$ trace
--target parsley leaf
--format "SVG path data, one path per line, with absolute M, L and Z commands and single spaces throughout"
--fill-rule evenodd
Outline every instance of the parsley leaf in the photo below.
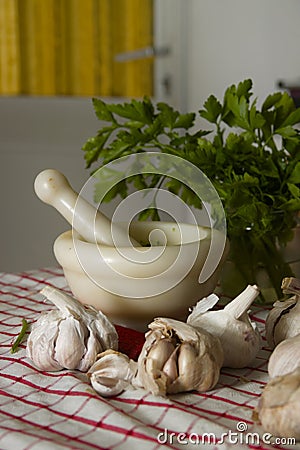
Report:
M 20 332 L 13 344 L 11 348 L 11 352 L 12 354 L 17 352 L 20 344 L 23 340 L 27 331 L 29 325 L 27 321 L 23 317 L 22 322 L 22 327 Z

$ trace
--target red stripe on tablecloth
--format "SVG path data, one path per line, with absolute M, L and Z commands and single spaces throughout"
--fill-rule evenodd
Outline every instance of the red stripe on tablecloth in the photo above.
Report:
M 16 335 L 16 333 L 10 333 L 5 331 L 1 331 L 1 333 L 2 335 L 14 338 Z M 8 345 L 3 345 L 4 347 Z M 1 343 L 0 346 L 2 346 Z
M 37 428 L 48 431 L 51 435 L 62 437 L 68 439 L 65 441 L 58 441 L 57 444 L 64 445 L 70 443 L 74 440 L 79 443 L 94 448 L 98 450 L 107 450 L 107 448 L 100 447 L 97 445 L 83 440 L 78 438 L 70 438 L 70 436 L 59 431 L 52 429 L 48 426 L 39 425 L 34 422 L 30 421 L 27 419 L 22 418 L 21 421 L 28 425 L 33 425 Z M 53 442 L 53 438 L 45 436 L 40 437 L 33 433 L 31 433 L 24 429 L 18 430 L 4 426 L 0 424 L 0 428 L 7 430 L 11 432 L 21 432 L 21 433 L 31 437 L 35 437 L 37 440 L 25 448 L 28 450 L 38 442 L 41 441 Z M 5 414 L 12 419 L 18 418 L 19 417 L 6 412 Z
M 3 349 L 7 348 L 10 351 L 14 342 L 14 335 L 11 340 L 10 344 L 0 344 L 0 348 L 2 349 L 3 347 Z M 19 344 L 18 348 L 20 349 L 24 349 L 24 350 L 26 349 L 26 345 L 22 344 Z M 1 359 L 3 359 L 2 356 L 1 354 Z M 3 332 L 2 334 L 4 334 Z
M 82 416 L 78 416 L 74 414 L 68 414 L 61 411 L 56 410 L 51 407 L 62 401 L 62 398 L 58 398 L 56 402 L 52 403 L 51 405 L 47 405 L 44 403 L 31 400 L 27 398 L 29 394 L 28 393 L 22 397 L 15 395 L 11 394 L 7 395 L 4 391 L 0 389 L 0 393 L 5 397 L 36 407 L 38 409 L 42 409 L 47 410 L 56 415 L 64 418 L 73 419 L 82 423 L 95 427 L 100 421 L 95 421 L 91 419 L 88 419 Z M 90 398 L 86 398 L 84 402 L 79 405 L 79 411 L 84 407 L 86 402 L 90 400 Z M 64 399 L 69 396 L 69 392 L 63 391 L 58 395 L 62 394 Z M 17 416 L 16 414 L 15 418 L 19 418 L 19 420 L 23 420 L 23 416 Z M 25 416 L 31 412 L 27 412 L 23 414 Z M 43 389 L 38 389 L 44 391 Z
M 263 369 L 259 367 L 255 367 L 254 370 L 260 372 L 264 373 L 268 373 L 268 370 L 267 369 Z M 265 362 L 264 365 L 266 364 Z
M 268 346 L 267 347 L 263 346 L 262 349 L 263 350 L 267 352 L 272 353 L 273 350 Z
M 29 363 L 26 361 L 27 357 L 21 357 L 21 358 L 5 356 L 1 355 L 1 360 L 5 360 L 9 361 L 13 363 L 22 365 L 32 370 L 34 373 L 44 375 L 51 378 L 55 378 L 70 377 L 75 379 L 78 380 L 76 373 L 69 370 L 60 371 L 52 372 L 43 371 L 38 369 L 33 365 Z M 0 376 L 1 378 L 2 374 L 0 371 Z
M 221 376 L 223 373 L 223 375 L 237 379 L 240 379 L 241 377 L 241 375 L 228 372 L 222 369 L 221 372 Z M 260 380 L 256 380 L 251 378 L 248 379 L 249 382 L 253 382 L 259 384 L 264 385 L 267 383 Z M 255 368 L 253 368 L 252 371 L 255 371 Z M 245 377 L 246 377 L 246 375 L 242 375 Z
M 228 388 L 233 390 L 244 394 L 253 396 L 254 397 L 260 397 L 260 394 L 245 390 L 245 389 L 238 388 L 232 385 L 224 383 L 220 383 L 221 386 L 224 387 Z
M 266 363 L 264 364 L 267 364 L 267 359 L 264 357 L 257 355 L 256 358 L 258 360 L 262 360 Z
M 62 268 L 59 266 L 50 268 L 42 268 L 38 270 L 40 272 L 47 273 L 53 276 L 58 277 L 56 276 L 64 278 L 64 276 Z M 23 271 L 22 273 L 24 273 Z M 26 273 L 28 273 L 27 271 Z
M 33 289 L 26 286 L 18 286 L 18 291 L 24 291 L 31 295 L 31 296 L 28 296 L 17 294 L 18 293 L 13 291 L 11 292 L 1 291 L 2 294 L 7 295 L 21 299 L 24 299 L 32 303 L 42 304 L 43 302 L 40 301 L 31 297 L 34 294 L 35 295 L 39 293 L 40 289 Z M 0 283 L 3 287 L 4 286 L 15 288 L 16 284 L 4 283 L 1 280 Z M 3 300 L 4 302 L 8 304 L 12 304 L 10 303 L 14 301 L 12 299 L 8 301 L 4 299 Z
M 19 285 L 18 284 L 17 288 L 19 291 L 23 291 L 27 292 L 31 294 L 38 294 L 43 289 L 40 287 Z M 7 292 L 3 291 L 4 294 L 9 294 L 9 295 L 27 299 L 30 301 L 39 303 L 41 302 L 31 297 L 22 296 L 17 294 L 13 291 L 11 292 Z M 1 281 L 0 280 L 0 285 L 14 288 L 16 287 L 16 283 L 8 283 Z M 56 287 L 54 283 L 44 282 L 42 280 L 37 284 L 48 285 L 52 287 Z M 60 287 L 59 289 L 67 293 L 70 293 L 70 290 L 63 288 Z M 28 276 L 27 279 L 31 279 Z M 34 281 L 36 280 L 31 280 Z
M 36 282 L 38 284 L 48 285 L 52 287 L 54 284 L 48 281 L 46 280 L 48 279 L 38 278 L 36 277 L 31 275 L 28 273 L 22 273 L 22 279 L 25 279 Z M 58 289 L 67 291 L 67 288 L 61 288 L 61 287 Z M 54 276 L 60 277 L 60 275 L 56 275 Z
M 22 325 L 22 321 L 20 315 L 15 314 L 14 315 L 10 309 L 7 313 L 7 310 L 6 312 L 2 311 L 1 314 L 3 316 L 0 322 L 0 324 L 6 325 L 10 325 L 5 322 L 6 318 L 6 317 L 11 318 L 18 318 L 19 320 L 18 324 L 12 326 L 17 326 L 15 327 Z M 41 312 L 32 310 L 28 315 L 22 314 L 22 318 L 26 318 L 30 317 L 31 320 L 33 320 L 32 318 L 32 314 L 35 314 L 36 316 Z M 14 309 L 16 310 L 20 309 L 20 306 L 16 306 Z
M 251 319 L 256 322 L 260 323 L 265 324 L 265 320 L 261 318 L 256 316 L 256 314 L 252 315 L 251 314 Z
M 53 279 L 54 278 L 59 278 L 64 279 L 63 273 L 55 273 L 51 274 L 51 272 L 47 271 L 39 271 L 41 272 L 45 272 L 52 275 L 49 279 L 41 277 L 40 279 L 29 272 L 22 272 L 14 274 L 5 274 L 5 277 L 2 277 L 0 284 L 6 286 L 10 286 L 16 288 L 16 287 L 21 290 L 29 291 L 29 292 L 33 293 L 34 289 L 33 290 L 34 286 L 30 286 L 18 285 L 16 280 L 10 281 L 9 282 L 5 281 L 4 282 L 5 278 L 9 278 L 10 275 L 16 278 L 16 277 L 20 279 L 20 281 L 24 280 L 28 280 L 32 281 L 36 283 L 35 292 L 39 291 L 38 285 L 44 285 L 57 286 Z M 65 287 L 58 288 L 67 292 L 70 292 L 66 280 L 65 282 Z
M 118 397 L 114 397 L 113 400 L 122 403 L 134 404 L 158 407 L 166 406 L 166 404 L 162 402 L 149 400 L 140 399 L 137 401 L 134 399 Z M 217 399 L 215 400 L 220 400 L 223 402 L 228 403 L 235 406 L 245 406 L 250 409 L 254 408 L 250 406 L 245 403 L 241 403 L 219 396 L 212 392 L 213 393 L 201 393 L 193 392 L 193 395 L 198 395 L 199 397 Z M 187 404 L 186 407 L 187 408 L 193 405 Z M 247 401 L 251 401 L 250 397 Z M 147 394 L 144 396 L 146 397 L 149 395 Z M 250 391 L 249 394 L 253 394 Z M 174 400 L 173 396 L 171 400 Z M 247 392 L 249 391 L 244 391 Z M 176 397 L 175 400 L 176 402 Z
M 24 378 L 24 375 L 18 376 L 11 375 L 7 374 L 1 374 L 2 378 L 11 380 L 22 385 L 26 385 L 27 387 L 31 387 L 37 391 L 52 394 L 65 396 L 63 395 L 69 395 L 73 397 L 89 397 L 94 398 L 97 396 L 88 392 L 80 391 L 71 391 L 73 390 L 68 391 L 61 389 L 55 389 L 47 387 L 44 387 L 29 381 Z M 0 390 L 3 396 L 8 396 L 8 398 L 11 394 L 8 395 L 6 394 Z M 81 385 L 81 381 L 77 379 L 79 385 L 80 383 Z
M 222 412 L 216 411 L 210 411 L 204 408 L 192 404 L 186 405 L 186 403 L 180 401 L 173 398 L 172 397 L 172 401 L 179 405 L 181 405 L 183 410 L 186 411 L 187 407 L 190 409 L 204 413 L 212 415 L 216 417 L 223 417 L 230 420 L 237 422 L 238 421 L 242 419 L 240 418 L 242 417 L 235 416 L 226 412 L 226 411 Z M 242 420 L 246 422 L 247 423 L 251 424 L 254 422 L 243 418 Z M 230 403 L 230 399 L 229 402 L 227 403 Z M 244 405 L 239 405 L 242 406 Z
M 21 298 L 25 298 L 29 300 L 35 300 L 30 297 L 23 296 L 17 293 L 19 291 L 23 291 L 30 294 L 30 295 L 35 294 L 39 292 L 39 290 L 35 289 L 31 289 L 34 287 L 32 286 L 26 286 L 18 285 L 14 282 L 4 282 L 0 280 L 0 284 L 3 288 L 6 287 L 14 289 L 11 291 L 2 290 L 1 293 L 6 295 L 13 296 Z
M 51 408 L 50 405 L 46 405 L 43 403 L 28 400 L 28 399 L 25 400 L 21 397 L 10 394 L 9 398 L 13 398 L 14 399 L 38 408 L 48 410 L 52 413 L 60 417 L 82 423 L 90 426 L 97 429 L 103 429 L 117 433 L 122 434 L 127 437 L 131 436 L 135 438 L 149 441 L 157 443 L 157 439 L 138 431 L 134 431 L 134 429 L 127 429 L 116 425 L 104 423 L 102 417 L 100 421 L 96 421 L 85 417 L 73 414 L 69 414 Z M 21 416 L 15 416 L 12 414 L 8 414 L 13 418 L 32 424 L 37 425 L 35 422 L 27 421 L 29 420 Z M 53 431 L 52 430 L 50 425 L 48 426 L 41 426 L 41 428 Z M 4 394 L 5 398 L 7 396 L 5 391 L 0 390 L 0 393 Z M 85 405 L 84 403 L 79 406 L 81 410 Z M 75 436 L 74 438 L 75 442 L 77 439 Z M 62 401 L 58 398 L 58 402 Z M 29 413 L 25 413 L 25 415 Z
M 11 328 L 17 328 L 19 327 L 20 329 L 21 324 L 20 326 L 20 322 L 14 324 L 8 323 L 6 323 L 6 322 L 2 320 L 1 322 L 0 320 L 0 324 L 6 327 Z M 2 335 L 2 330 L 1 333 Z M 16 335 L 18 334 L 17 332 Z
M 17 315 L 13 313 L 15 310 L 19 310 L 21 308 L 23 310 L 36 315 L 40 313 L 40 311 L 38 311 L 29 307 L 26 307 L 22 305 L 16 304 L 11 304 L 7 303 L 10 307 L 9 311 L 1 311 L 1 315 L 6 316 L 19 317 L 20 319 L 20 314 Z M 22 318 L 26 317 L 24 316 L 26 315 L 22 314 Z M 2 302 L 3 302 L 2 298 L 1 301 Z
M 249 409 L 253 409 L 254 408 L 246 403 L 253 400 L 249 398 L 247 401 L 247 402 L 240 403 L 235 401 L 234 400 L 225 398 L 226 397 L 219 396 L 213 393 L 200 393 L 201 397 L 214 399 L 222 402 L 227 403 L 231 405 L 238 406 L 244 406 Z
M 122 403 L 125 403 L 142 405 L 158 407 L 163 407 L 174 410 L 182 411 L 186 412 L 188 410 L 192 410 L 214 416 L 219 417 L 224 417 L 230 420 L 237 422 L 242 419 L 240 418 L 224 412 L 211 411 L 193 404 L 187 404 L 176 399 L 176 398 L 172 397 L 173 404 L 172 405 L 157 401 L 138 401 L 138 402 L 134 399 L 128 399 L 120 397 L 117 397 L 112 400 Z M 207 416 L 198 414 L 196 418 L 203 418 L 207 419 Z M 252 425 L 253 422 L 245 419 L 242 420 Z M 239 406 L 243 406 L 243 404 L 239 404 Z M 195 392 L 194 395 L 198 395 Z M 200 397 L 203 394 L 199 394 Z

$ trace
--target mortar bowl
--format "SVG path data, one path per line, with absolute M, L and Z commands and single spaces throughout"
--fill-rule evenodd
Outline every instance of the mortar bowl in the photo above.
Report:
M 92 306 L 106 314 L 113 323 L 142 331 L 146 330 L 149 323 L 156 317 L 163 316 L 185 321 L 191 307 L 200 299 L 213 292 L 219 278 L 221 269 L 228 253 L 229 244 L 225 236 L 219 231 L 197 225 L 169 222 L 142 222 L 134 221 L 130 223 L 129 233 L 145 245 L 138 247 L 113 247 L 87 242 L 75 231 L 69 230 L 59 235 L 54 244 L 54 253 L 58 263 L 62 266 L 65 277 L 72 293 L 81 303 Z M 199 284 L 199 275 L 210 253 L 212 264 L 208 278 Z M 212 248 L 216 255 L 212 256 Z

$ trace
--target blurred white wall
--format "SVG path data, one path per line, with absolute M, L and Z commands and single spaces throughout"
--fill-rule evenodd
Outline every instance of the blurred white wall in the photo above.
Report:
M 80 190 L 89 175 L 89 171 L 85 169 L 85 163 L 81 147 L 87 138 L 94 135 L 99 125 L 94 113 L 90 99 L 54 98 L 0 97 L 0 187 L 1 209 L 0 234 L 0 271 L 17 271 L 41 267 L 56 264 L 52 251 L 53 241 L 60 233 L 68 228 L 68 224 L 52 207 L 45 204 L 35 195 L 33 188 L 34 179 L 39 172 L 47 168 L 55 168 L 65 173 L 75 189 Z
M 198 111 L 207 97 L 212 93 L 221 99 L 225 88 L 246 78 L 252 78 L 254 83 L 254 94 L 260 99 L 277 89 L 277 80 L 293 81 L 297 79 L 300 85 L 300 60 L 299 56 L 300 38 L 300 0 L 187 0 L 186 5 L 186 38 L 187 51 L 185 72 L 187 83 L 187 108 L 192 111 Z

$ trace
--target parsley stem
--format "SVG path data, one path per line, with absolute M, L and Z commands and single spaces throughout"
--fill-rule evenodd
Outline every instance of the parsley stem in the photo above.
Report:
M 13 344 L 11 348 L 11 352 L 12 354 L 17 352 L 19 348 L 19 346 L 23 339 L 25 335 L 29 325 L 27 321 L 23 317 L 22 322 L 22 327 L 20 332 Z

